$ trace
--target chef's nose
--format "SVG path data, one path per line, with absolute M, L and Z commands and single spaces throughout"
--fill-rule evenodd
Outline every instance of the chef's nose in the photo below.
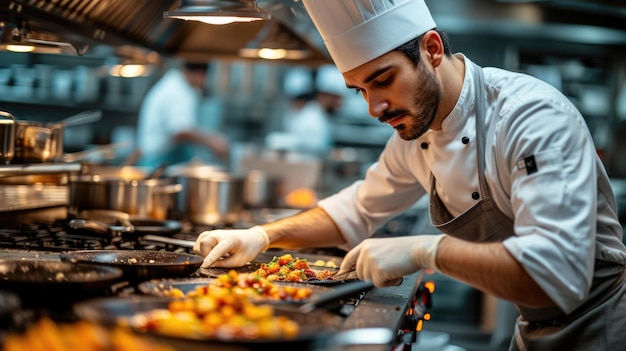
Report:
M 369 94 L 366 100 L 368 104 L 368 110 L 371 117 L 377 118 L 385 111 L 390 108 L 388 101 L 378 94 Z

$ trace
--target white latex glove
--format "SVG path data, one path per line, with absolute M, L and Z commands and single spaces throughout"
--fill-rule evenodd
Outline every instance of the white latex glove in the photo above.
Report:
M 193 248 L 194 253 L 202 256 L 206 256 L 202 265 L 203 268 L 210 267 L 240 267 L 246 264 L 254 258 L 261 252 L 266 250 L 269 245 L 269 239 L 267 234 L 263 228 L 259 226 L 255 226 L 251 228 L 242 230 L 215 230 L 202 232 L 198 237 Z
M 446 235 L 440 234 L 438 235 L 420 235 L 389 238 L 374 238 L 365 240 L 347 253 L 343 260 L 338 274 L 349 271 L 354 268 L 359 279 L 372 281 L 376 287 L 381 287 L 399 284 L 403 276 L 417 271 L 423 268 L 432 268 L 436 270 L 436 256 L 439 243 Z

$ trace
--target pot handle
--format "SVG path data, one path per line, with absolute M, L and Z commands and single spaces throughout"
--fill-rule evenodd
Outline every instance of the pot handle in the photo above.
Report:
M 0 111 L 0 116 L 4 117 L 4 118 L 12 120 L 15 125 L 15 120 L 14 116 L 10 113 L 5 111 Z
M 166 185 L 162 187 L 158 187 L 153 190 L 154 195 L 155 194 L 173 194 L 178 193 L 182 191 L 182 184 L 172 184 L 170 185 Z

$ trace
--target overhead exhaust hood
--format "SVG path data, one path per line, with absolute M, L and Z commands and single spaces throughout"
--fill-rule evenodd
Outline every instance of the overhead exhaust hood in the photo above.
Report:
M 190 60 L 241 59 L 240 50 L 260 41 L 265 31 L 289 32 L 280 35 L 289 36 L 308 48 L 311 54 L 300 61 L 314 65 L 331 62 L 323 41 L 306 12 L 301 0 L 99 0 L 0 0 L 0 19 L 24 20 L 38 32 L 53 34 L 57 39 L 49 38 L 49 42 L 74 43 L 74 49 L 100 45 L 116 47 L 127 45 L 141 47 L 166 56 L 175 56 Z M 623 48 L 626 44 L 626 5 L 612 0 L 441 0 L 426 0 L 439 26 L 451 35 L 500 36 L 516 40 L 534 40 L 541 39 L 568 42 L 581 42 L 586 45 L 608 45 Z M 197 21 L 183 20 L 167 17 L 195 11 L 207 15 L 209 9 L 229 13 L 241 5 L 247 12 L 267 15 L 270 19 L 243 23 L 239 22 L 222 25 L 213 25 Z M 588 35 L 590 29 L 599 30 L 598 34 Z M 276 26 L 265 25 L 273 22 Z
M 242 59 L 238 51 L 254 40 L 268 22 L 283 22 L 283 13 L 276 17 L 261 6 L 250 0 L 198 0 L 190 1 L 164 0 L 119 0 L 97 1 L 85 0 L 57 1 L 49 0 L 35 1 L 19 0 L 9 1 L 1 0 L 0 5 L 0 16 L 26 20 L 66 40 L 80 38 L 87 46 L 105 45 L 115 47 L 126 45 L 137 46 L 151 50 L 165 56 L 174 56 L 193 61 L 204 61 L 214 59 Z M 235 5 L 248 10 L 248 16 L 254 12 L 261 18 L 272 18 L 251 22 L 240 22 L 221 25 L 213 25 L 193 20 L 183 20 L 167 17 L 194 13 L 206 15 L 216 5 L 224 5 L 220 13 L 230 15 L 236 13 Z M 298 44 L 306 47 L 309 53 L 304 63 L 313 64 L 321 64 L 331 62 L 324 47 L 317 44 L 291 30 L 287 35 L 298 39 Z M 303 5 L 297 1 L 292 4 L 303 9 Z

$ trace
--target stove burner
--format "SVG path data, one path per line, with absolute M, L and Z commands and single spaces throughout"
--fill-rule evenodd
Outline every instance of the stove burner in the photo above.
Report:
M 149 241 L 134 233 L 123 233 L 119 235 L 93 232 L 87 229 L 75 229 L 68 226 L 65 219 L 46 223 L 24 224 L 7 227 L 0 227 L 0 248 L 59 252 L 77 250 L 100 250 L 123 249 L 134 250 L 138 249 L 164 251 L 170 251 L 184 253 L 191 253 L 191 249 L 175 245 Z M 206 229 L 202 228 L 197 232 L 193 229 L 174 234 L 168 236 L 175 238 L 193 241 L 197 238 L 197 234 Z

